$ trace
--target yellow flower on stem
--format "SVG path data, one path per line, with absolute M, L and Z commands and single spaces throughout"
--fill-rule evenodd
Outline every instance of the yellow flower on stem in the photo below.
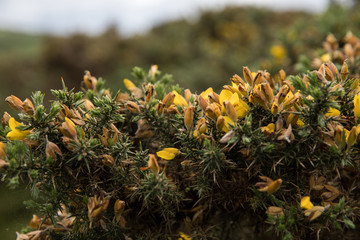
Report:
M 18 127 L 23 126 L 25 126 L 18 122 L 12 117 L 9 121 L 9 126 L 11 130 L 7 135 L 7 137 L 11 140 L 22 140 L 27 137 L 30 133 L 30 130 L 19 130 Z
M 156 152 L 157 156 L 165 160 L 170 160 L 174 159 L 176 155 L 180 152 L 177 148 L 164 148 L 163 150 Z

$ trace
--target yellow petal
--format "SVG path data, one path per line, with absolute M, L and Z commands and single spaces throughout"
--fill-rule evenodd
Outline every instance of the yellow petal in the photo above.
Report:
M 313 208 L 314 206 L 310 200 L 310 197 L 308 196 L 304 196 L 301 200 L 300 207 L 303 208 L 304 208 L 308 210 Z
M 177 154 L 180 152 L 177 148 L 164 148 L 163 151 L 166 151 L 170 153 Z
M 130 90 L 137 87 L 135 85 L 132 81 L 128 80 L 130 79 L 125 79 L 123 80 L 125 87 L 129 90 Z
M 233 93 L 229 99 L 228 101 L 232 104 L 234 105 L 237 115 L 238 118 L 240 119 L 246 115 L 249 109 L 249 106 L 241 99 L 237 93 Z M 223 102 L 220 103 L 223 104 Z
M 177 106 L 187 107 L 188 106 L 187 102 L 183 96 L 182 96 L 174 90 L 173 92 L 175 95 L 175 97 L 173 103 Z
M 334 108 L 330 107 L 328 111 L 325 115 L 330 117 L 333 116 L 340 116 L 340 111 Z
M 222 103 L 226 100 L 230 99 L 233 94 L 230 90 L 223 89 L 220 94 L 219 97 L 219 101 L 222 106 L 224 104 Z
M 230 123 L 232 125 L 234 125 L 234 122 L 227 116 L 223 116 L 224 120 L 225 125 L 224 123 L 222 130 L 222 131 L 227 132 L 225 133 L 229 132 Z
M 354 97 L 354 115 L 355 117 L 359 117 L 360 115 L 360 94 L 356 94 Z
M 207 101 L 209 100 L 208 97 L 209 99 L 208 95 L 213 92 L 213 91 L 212 87 L 209 87 L 209 88 L 202 92 L 200 95 Z
M 175 158 L 175 154 L 167 151 L 161 150 L 163 151 L 160 151 L 156 152 L 157 156 L 163 159 L 167 160 L 171 160 Z
M 16 129 L 11 131 L 7 134 L 7 137 L 11 140 L 24 140 L 22 139 L 26 138 L 26 136 L 30 134 L 30 130 L 26 130 L 22 131 Z
M 9 120 L 9 126 L 11 130 L 16 130 L 16 127 L 23 125 L 22 124 L 16 121 L 15 118 L 11 117 Z
M 268 185 L 267 190 L 268 193 L 271 194 L 277 191 L 280 187 L 282 183 L 282 179 L 278 179 L 272 182 L 272 183 Z
M 261 131 L 265 133 L 266 134 L 270 134 L 274 132 L 275 130 L 275 124 L 273 123 L 268 124 L 267 126 L 263 127 L 261 127 Z

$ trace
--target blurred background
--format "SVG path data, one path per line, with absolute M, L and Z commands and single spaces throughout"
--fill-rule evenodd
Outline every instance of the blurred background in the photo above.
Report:
M 23 100 L 37 90 L 45 92 L 47 100 L 51 99 L 50 89 L 61 88 L 61 76 L 68 87 L 79 90 L 84 70 L 90 70 L 93 76 L 105 78 L 108 87 L 115 92 L 122 87 L 122 78 L 131 78 L 132 67 L 139 66 L 147 69 L 153 64 L 157 64 L 162 72 L 172 74 L 176 83 L 195 92 L 200 92 L 211 86 L 218 91 L 227 82 L 234 73 L 241 74 L 243 66 L 249 66 L 251 70 L 266 69 L 273 74 L 283 69 L 289 74 L 298 74 L 314 67 L 310 59 L 325 54 L 322 44 L 329 32 L 341 41 L 348 31 L 359 37 L 360 23 L 360 0 L 308 0 L 298 1 L 272 0 L 185 0 L 175 3 L 164 0 L 143 0 L 121 1 L 111 0 L 78 1 L 68 0 L 58 1 L 36 0 L 0 0 L 0 112 L 11 111 L 4 101 L 6 96 L 14 94 Z M 4 184 L 0 182 L 0 239 L 16 239 L 15 231 L 19 231 L 29 223 L 32 213 L 23 207 L 23 203 L 29 196 L 25 186 L 16 190 L 8 190 Z

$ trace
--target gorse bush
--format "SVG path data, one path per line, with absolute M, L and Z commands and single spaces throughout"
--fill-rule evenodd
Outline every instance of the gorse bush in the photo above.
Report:
M 23 181 L 28 183 L 33 199 L 25 203 L 36 211 L 27 228 L 17 235 L 19 239 L 221 239 L 266 238 L 273 234 L 282 239 L 306 239 L 320 237 L 335 238 L 355 238 L 360 236 L 353 230 L 359 222 L 359 173 L 360 93 L 358 70 L 360 42 L 352 35 L 350 55 L 349 47 L 328 49 L 344 52 L 348 59 L 338 64 L 335 57 L 324 59 L 317 70 L 296 76 L 289 76 L 282 70 L 274 76 L 265 71 L 252 72 L 247 66 L 216 94 L 211 87 L 197 95 L 172 83 L 171 76 L 160 72 L 156 66 L 152 66 L 148 72 L 136 67 L 133 72 L 133 80 L 124 79 L 127 92 L 111 91 L 105 87 L 104 81 L 85 72 L 82 92 L 74 92 L 63 85 L 63 89 L 51 91 L 55 98 L 48 110 L 44 106 L 42 93 L 38 92 L 24 102 L 12 94 L 5 101 L 20 114 L 14 118 L 5 112 L 2 120 L 0 154 L 3 181 L 12 187 Z

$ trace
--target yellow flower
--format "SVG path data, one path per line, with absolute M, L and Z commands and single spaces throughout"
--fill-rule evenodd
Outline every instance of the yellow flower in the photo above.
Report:
M 308 196 L 304 196 L 301 200 L 300 206 L 301 208 L 305 208 L 304 214 L 310 222 L 316 219 L 317 218 L 324 212 L 325 208 L 326 207 L 320 206 L 314 206 L 310 200 L 310 197 Z
M 204 91 L 200 94 L 207 102 L 209 99 L 208 95 L 213 92 L 213 89 L 210 87 Z
M 241 99 L 237 93 L 234 93 L 229 90 L 225 89 L 223 89 L 220 94 L 219 97 L 219 101 L 222 106 L 221 110 L 222 110 L 223 113 L 226 113 L 226 109 L 224 103 L 225 101 L 229 101 L 235 108 L 237 114 L 237 118 L 239 119 L 245 116 L 247 113 L 249 109 L 249 106 Z
M 286 50 L 283 46 L 279 45 L 275 45 L 271 47 L 270 52 L 272 56 L 278 60 L 282 60 L 286 55 Z
M 301 200 L 300 207 L 303 208 L 304 208 L 308 210 L 313 208 L 314 206 L 310 200 L 310 197 L 308 196 L 304 196 Z
M 21 126 L 25 126 L 18 122 L 12 117 L 9 121 L 9 126 L 12 131 L 10 131 L 7 135 L 7 137 L 11 140 L 22 140 L 27 137 L 30 133 L 30 130 L 23 130 L 23 131 L 18 129 L 17 127 Z
M 223 102 L 229 99 L 230 99 L 233 94 L 234 93 L 229 90 L 225 89 L 223 89 L 220 93 L 219 97 L 219 101 L 222 106 L 223 104 Z M 225 112 L 225 108 L 221 110 L 223 110 L 223 112 Z
M 234 93 L 229 100 L 229 102 L 233 104 L 237 113 L 238 119 L 242 118 L 246 115 L 249 110 L 249 106 L 242 100 L 240 99 L 238 94 L 236 93 Z
M 356 94 L 354 97 L 354 115 L 355 117 L 359 117 L 360 115 L 360 94 Z
M 180 238 L 177 239 L 180 240 L 190 240 L 193 239 L 186 234 L 182 232 L 179 232 Z
M 261 127 L 261 131 L 265 133 L 267 135 L 269 135 L 275 131 L 275 124 L 273 123 L 268 124 L 267 126 Z
M 334 116 L 332 117 L 336 116 L 340 116 L 340 111 L 334 108 L 330 107 L 328 111 L 325 115 L 330 117 Z
M 164 148 L 163 150 L 156 152 L 157 156 L 161 158 L 166 160 L 170 160 L 174 159 L 176 155 L 180 152 L 177 148 Z
M 183 107 L 185 106 L 186 107 L 188 106 L 187 102 L 184 97 L 179 94 L 179 93 L 174 90 L 172 91 L 175 95 L 175 97 L 173 102 L 176 106 L 180 106 L 179 105 Z

